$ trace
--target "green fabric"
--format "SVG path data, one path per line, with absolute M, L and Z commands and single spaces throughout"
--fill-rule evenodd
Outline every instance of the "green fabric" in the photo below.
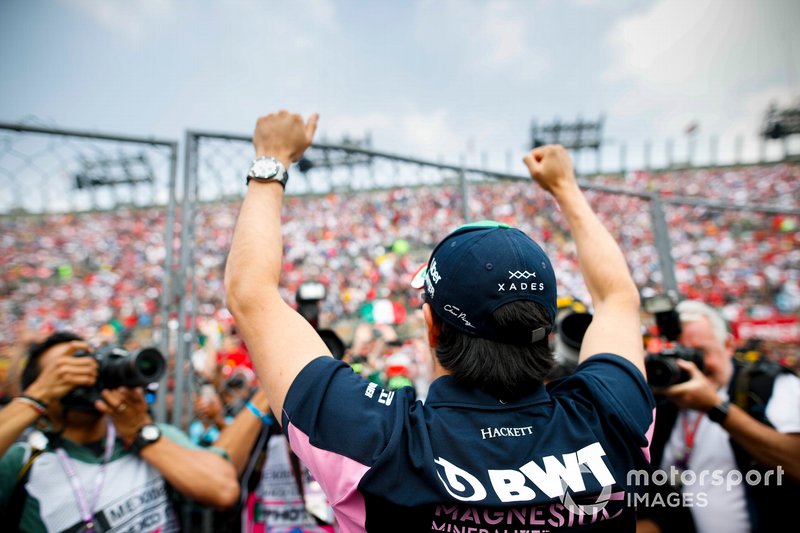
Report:
M 17 484 L 19 472 L 29 457 L 32 450 L 28 443 L 18 442 L 10 447 L 0 460 L 0 516 L 7 516 L 11 514 L 11 510 L 7 508 L 10 499 Z M 19 530 L 34 533 L 43 533 L 47 531 L 43 523 L 39 518 L 40 514 L 38 501 L 34 498 L 25 498 L 25 504 L 20 516 Z M 5 524 L 10 530 L 14 530 L 12 524 Z
M 11 513 L 8 504 L 17 482 L 18 474 L 30 455 L 31 447 L 27 442 L 17 442 L 10 447 L 0 460 L 0 516 L 7 516 Z M 47 531 L 40 517 L 39 504 L 35 497 L 26 497 L 19 525 L 21 531 L 42 532 Z M 222 449 L 213 447 L 203 448 L 193 443 L 189 437 L 177 427 L 167 424 L 158 424 L 162 431 L 162 438 L 168 438 L 186 449 L 211 451 L 227 459 L 227 455 Z M 96 454 L 86 447 L 65 439 L 61 445 L 72 459 L 91 464 L 101 464 L 103 459 L 102 454 Z M 129 454 L 121 442 L 117 439 L 112 453 L 111 462 L 115 461 Z M 5 523 L 0 530 L 13 530 L 13 526 Z M 65 487 L 65 497 L 73 497 L 69 487 Z M 51 452 L 55 450 L 48 445 L 47 451 Z
M 470 228 L 490 228 L 494 227 L 501 228 L 508 228 L 512 227 L 507 224 L 487 219 L 488 220 L 483 220 L 464 224 L 458 227 L 455 231 Z
M 0 459 L 0 510 L 5 510 L 12 492 L 16 484 L 18 474 L 28 457 L 31 449 L 29 445 L 20 443 L 16 443 L 10 447 L 8 451 Z M 4 512 L 0 512 L 0 515 L 4 515 Z

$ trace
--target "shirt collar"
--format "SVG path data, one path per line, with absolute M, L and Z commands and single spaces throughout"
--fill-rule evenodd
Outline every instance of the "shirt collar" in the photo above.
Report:
M 543 384 L 533 386 L 530 393 L 515 401 L 505 402 L 480 389 L 466 387 L 458 384 L 452 376 L 446 375 L 437 379 L 431 384 L 425 400 L 425 405 L 436 406 L 454 406 L 477 407 L 484 409 L 505 409 L 541 403 L 549 403 L 551 399 Z

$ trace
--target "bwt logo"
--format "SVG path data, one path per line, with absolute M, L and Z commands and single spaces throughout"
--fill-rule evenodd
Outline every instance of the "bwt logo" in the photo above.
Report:
M 490 469 L 486 471 L 494 495 L 502 502 L 532 502 L 540 492 L 550 499 L 557 498 L 574 514 L 589 514 L 600 511 L 607 503 L 611 494 L 611 487 L 616 481 L 603 459 L 606 454 L 600 444 L 596 442 L 575 452 L 563 454 L 560 460 L 553 455 L 542 457 L 543 467 L 532 460 L 517 469 Z M 485 500 L 489 494 L 487 488 L 475 475 L 440 457 L 434 461 L 438 465 L 437 474 L 445 489 L 453 498 L 466 502 L 477 502 Z M 568 492 L 578 493 L 587 491 L 583 474 L 591 474 L 603 488 L 596 501 L 588 506 L 576 504 Z

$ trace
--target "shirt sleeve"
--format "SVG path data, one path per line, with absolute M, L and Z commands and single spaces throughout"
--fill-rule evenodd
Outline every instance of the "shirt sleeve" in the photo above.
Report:
M 413 400 L 411 389 L 387 390 L 355 373 L 349 365 L 329 357 L 320 357 L 309 363 L 299 374 L 290 388 L 284 403 L 282 416 L 284 432 L 293 440 L 292 431 L 306 435 L 312 447 L 350 458 L 364 465 L 372 465 L 387 446 L 391 437 L 402 425 L 404 411 Z
M 294 451 L 320 484 L 336 512 L 341 524 L 363 524 L 364 503 L 358 487 L 364 477 L 380 458 L 392 450 L 392 443 L 397 444 L 406 416 L 406 408 L 415 402 L 412 389 L 406 388 L 395 391 L 386 390 L 355 373 L 349 365 L 329 357 L 320 357 L 310 362 L 296 377 L 287 394 L 282 415 L 282 426 Z
M 611 354 L 597 354 L 580 364 L 572 375 L 562 379 L 550 392 L 554 396 L 568 394 L 572 397 L 576 397 L 592 405 L 596 411 L 601 412 L 626 434 L 639 440 L 645 437 L 650 442 L 654 421 L 655 401 L 650 388 L 641 372 L 631 363 L 624 358 Z
M 777 376 L 773 388 L 773 392 L 767 405 L 766 412 L 767 419 L 772 423 L 776 430 L 782 433 L 800 433 L 800 378 L 792 374 L 785 373 Z

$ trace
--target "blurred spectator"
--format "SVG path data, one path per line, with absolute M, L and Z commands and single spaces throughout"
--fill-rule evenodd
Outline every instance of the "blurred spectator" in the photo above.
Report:
M 237 510 L 218 513 L 216 525 L 217 530 L 250 532 L 254 531 L 320 533 L 332 533 L 334 529 L 333 513 L 318 483 L 292 451 L 285 436 L 281 432 L 263 393 L 259 390 L 255 393 L 246 406 L 220 435 L 216 444 L 227 452 L 241 477 L 242 495 L 240 506 Z
M 702 371 L 692 362 L 676 360 L 690 379 L 655 391 L 662 399 L 658 406 L 651 450 L 653 466 L 669 474 L 670 484 L 653 485 L 654 490 L 672 492 L 672 497 L 661 495 L 661 504 L 653 492 L 653 499 L 639 509 L 640 531 L 655 531 L 744 532 L 780 531 L 792 515 L 791 509 L 800 495 L 800 378 L 774 362 L 757 358 L 735 358 L 733 340 L 721 315 L 708 305 L 697 301 L 684 300 L 678 304 L 677 309 L 682 331 L 678 340 L 684 347 L 699 350 L 703 357 Z
M 162 329 L 160 311 L 166 252 L 164 241 L 166 214 L 162 208 L 137 209 L 123 207 L 114 211 L 7 217 L 0 220 L 0 295 L 0 356 L 12 377 L 28 344 L 68 324 L 85 332 L 88 339 L 120 343 L 142 331 L 151 335 Z M 383 299 L 403 308 L 408 316 L 421 304 L 406 283 L 435 241 L 435 228 L 462 223 L 459 188 L 445 186 L 398 189 L 358 193 L 332 193 L 318 198 L 286 198 L 286 244 L 281 290 L 286 302 L 294 302 L 299 284 L 312 278 L 323 282 L 329 291 L 320 318 L 330 324 L 361 318 L 366 306 Z M 799 217 L 737 210 L 712 210 L 697 206 L 665 204 L 679 289 L 689 297 L 713 302 L 731 322 L 750 317 L 796 316 L 800 310 L 800 222 Z M 655 172 L 638 171 L 619 176 L 593 176 L 591 181 L 637 192 L 660 190 L 663 194 L 704 198 L 737 206 L 749 201 L 796 209 L 800 204 L 800 164 L 778 164 L 746 167 Z M 577 272 L 574 248 L 561 216 L 550 201 L 521 184 L 485 182 L 471 185 L 469 210 L 477 218 L 490 218 L 517 226 L 542 242 L 564 275 L 558 281 L 558 291 L 585 300 L 589 298 L 580 279 L 566 273 Z M 213 321 L 219 333 L 208 335 L 225 371 L 247 363 L 246 350 L 229 331 L 233 324 L 225 308 L 222 274 L 225 257 L 219 252 L 229 247 L 239 202 L 198 205 L 195 257 L 198 327 Z M 625 253 L 639 288 L 661 292 L 662 284 L 646 201 L 635 197 L 588 191 L 586 195 Z
M 193 393 L 193 405 L 195 417 L 189 425 L 188 434 L 192 441 L 199 446 L 208 447 L 213 445 L 222 430 L 232 421 L 233 417 L 225 415 L 222 400 L 211 383 L 202 384 L 199 392 Z
M 90 346 L 73 333 L 58 332 L 32 347 L 22 377 L 23 395 L 17 397 L 0 412 L 0 507 L 6 529 L 29 531 L 49 530 L 104 531 L 122 525 L 138 530 L 163 529 L 170 532 L 179 529 L 179 515 L 173 507 L 173 491 L 200 504 L 220 508 L 233 505 L 239 493 L 234 467 L 219 454 L 195 447 L 178 428 L 164 424 L 153 424 L 143 392 L 140 388 L 93 389 L 98 399 L 92 402 L 93 395 L 74 393 L 77 387 L 94 387 L 98 374 L 98 363 L 93 357 L 75 357 L 76 352 L 90 350 Z M 47 437 L 37 441 L 18 441 L 23 430 L 36 423 L 41 423 Z M 146 507 L 135 502 L 148 501 Z

